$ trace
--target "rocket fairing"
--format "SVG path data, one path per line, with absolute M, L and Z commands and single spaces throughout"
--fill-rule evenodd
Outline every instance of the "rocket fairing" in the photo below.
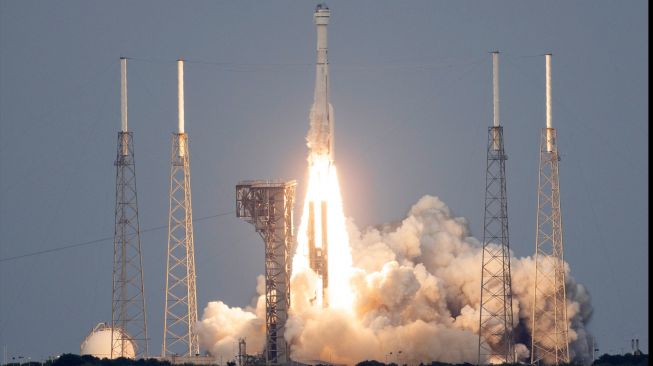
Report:
M 307 144 L 309 148 L 311 156 L 318 155 L 325 155 L 329 156 L 330 161 L 334 161 L 333 136 L 334 126 L 333 109 L 329 101 L 329 91 L 327 47 L 327 25 L 329 24 L 330 10 L 324 3 L 317 5 L 314 15 L 314 21 L 316 26 L 317 40 L 316 78 L 314 96 L 314 102 L 311 108 L 310 117 L 310 127 L 307 139 Z

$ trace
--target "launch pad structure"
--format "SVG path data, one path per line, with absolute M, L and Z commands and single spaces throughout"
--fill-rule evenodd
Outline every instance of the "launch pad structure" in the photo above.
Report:
M 534 296 L 532 314 L 532 335 L 531 364 L 557 364 L 570 363 L 564 263 L 563 254 L 564 249 L 563 242 L 559 184 L 558 163 L 560 159 L 558 155 L 556 129 L 551 126 L 551 64 L 551 54 L 546 54 L 546 128 L 542 129 L 540 148 L 538 191 L 537 230 L 536 236 Z
M 499 118 L 498 57 L 498 52 L 493 52 L 493 67 L 494 123 L 488 130 L 486 181 L 481 279 L 481 288 L 478 357 L 478 365 L 485 361 L 507 363 L 514 363 L 513 319 L 510 258 L 505 163 L 507 158 L 504 148 L 503 131 Z
M 199 342 L 195 327 L 197 320 L 196 282 L 190 174 L 189 139 L 184 130 L 183 69 L 183 61 L 178 59 L 178 132 L 172 134 L 172 145 L 169 200 L 170 198 L 169 216 L 168 253 L 167 257 L 166 288 L 162 357 L 174 355 L 178 356 L 191 357 L 199 355 Z
M 264 241 L 265 255 L 265 289 L 266 311 L 266 339 L 264 352 L 266 364 L 270 365 L 281 364 L 288 364 L 290 360 L 290 350 L 284 336 L 290 301 L 291 250 L 294 242 L 293 225 L 293 210 L 295 194 L 296 181 L 275 182 L 262 180 L 242 181 L 236 185 L 236 215 L 253 225 Z
M 116 191 L 113 270 L 111 337 L 111 358 L 122 357 L 148 357 L 148 345 L 147 330 L 139 223 L 133 139 L 133 132 L 128 131 L 127 116 L 127 102 L 126 57 L 120 59 L 121 65 L 121 130 L 118 134 L 117 149 L 117 154 L 115 162 L 116 170 Z M 135 354 L 128 354 L 131 347 Z

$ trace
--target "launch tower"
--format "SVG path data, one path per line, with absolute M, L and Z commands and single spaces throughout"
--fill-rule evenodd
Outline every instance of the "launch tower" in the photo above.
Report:
M 570 363 L 568 343 L 568 325 L 567 320 L 562 228 L 559 189 L 558 163 L 559 157 L 557 146 L 556 131 L 551 124 L 551 53 L 544 56 L 546 61 L 546 126 L 541 133 L 538 192 L 537 226 L 535 260 L 536 267 L 532 316 L 532 335 L 531 364 L 553 364 Z
M 507 157 L 504 150 L 503 135 L 503 128 L 500 124 L 499 113 L 498 52 L 493 52 L 493 105 L 494 113 L 493 124 L 488 131 L 486 182 L 482 264 L 478 363 L 490 362 L 495 363 L 514 363 L 513 321 L 509 240 L 505 166 Z
M 146 357 L 148 353 L 148 345 L 140 237 L 140 230 L 139 226 L 133 139 L 133 132 L 128 131 L 127 103 L 126 58 L 122 57 L 120 61 L 121 67 L 121 130 L 118 134 L 116 162 L 116 190 L 113 269 L 111 339 L 111 358 L 124 357 Z M 127 354 L 132 345 L 136 348 L 134 354 Z
M 163 357 L 171 355 L 182 356 L 199 356 L 198 336 L 194 328 L 197 321 L 196 281 L 192 216 L 190 170 L 188 136 L 184 131 L 184 96 L 183 73 L 183 60 L 177 60 L 178 76 L 178 132 L 173 134 L 170 179 L 170 189 L 169 224 L 164 329 L 162 352 Z
M 267 365 L 290 363 L 290 358 L 289 346 L 284 339 L 285 326 L 290 306 L 290 285 L 291 249 L 294 241 L 293 230 L 293 210 L 296 180 L 284 182 L 254 181 L 242 181 L 236 187 L 236 215 L 253 225 L 264 241 L 265 253 L 265 289 L 266 311 L 266 340 L 264 352 Z

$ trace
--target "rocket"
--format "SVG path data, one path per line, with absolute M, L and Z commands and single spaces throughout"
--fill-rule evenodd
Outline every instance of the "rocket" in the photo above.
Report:
M 327 159 L 328 163 L 327 172 L 334 160 L 333 139 L 333 109 L 329 101 L 329 91 L 327 45 L 327 27 L 330 16 L 330 10 L 325 4 L 321 3 L 316 6 L 314 17 L 317 34 L 317 51 L 316 74 L 314 101 L 310 111 L 310 127 L 307 137 L 307 144 L 309 148 L 309 164 L 315 164 L 319 160 Z M 308 201 L 308 233 L 309 265 L 321 279 L 322 290 L 321 301 L 323 307 L 328 307 L 328 280 L 329 276 L 328 269 L 328 203 L 323 197 Z M 326 179 L 325 175 L 320 179 Z
M 317 40 L 317 48 L 316 75 L 314 97 L 314 102 L 311 108 L 310 115 L 310 127 L 307 139 L 307 144 L 309 148 L 311 156 L 318 155 L 327 155 L 332 163 L 334 159 L 333 138 L 334 124 L 333 109 L 329 101 L 329 88 L 327 46 L 327 27 L 330 17 L 330 10 L 324 3 L 320 3 L 316 7 L 314 14 L 314 21 L 316 26 Z

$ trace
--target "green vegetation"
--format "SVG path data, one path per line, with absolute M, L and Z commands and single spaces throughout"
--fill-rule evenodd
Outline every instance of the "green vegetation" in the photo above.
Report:
M 634 355 L 630 353 L 626 353 L 625 355 L 611 355 L 605 354 L 598 358 L 593 364 L 593 366 L 644 366 L 648 365 L 648 355 L 644 354 Z
M 106 358 L 102 359 L 93 356 L 87 355 L 63 354 L 55 359 L 46 361 L 42 363 L 38 362 L 12 363 L 7 363 L 6 366 L 173 366 L 169 361 L 161 361 L 152 358 L 135 360 L 124 358 L 119 358 L 111 360 Z M 180 366 L 195 366 L 192 364 L 183 364 Z

